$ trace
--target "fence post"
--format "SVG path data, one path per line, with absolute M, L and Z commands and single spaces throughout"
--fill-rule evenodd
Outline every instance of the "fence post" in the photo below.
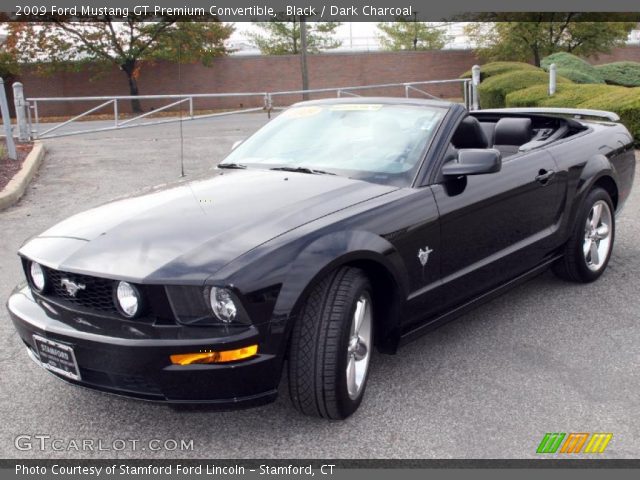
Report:
M 548 92 L 549 96 L 553 96 L 556 92 L 557 78 L 557 68 L 555 63 L 552 63 L 549 68 L 549 88 Z
M 265 93 L 264 96 L 264 109 L 266 110 L 268 117 L 268 119 L 271 119 L 271 113 L 273 108 L 272 99 L 270 93 Z
M 23 84 L 19 82 L 15 82 L 13 85 L 14 98 L 14 102 L 16 113 L 16 117 L 18 128 L 18 137 L 20 142 L 25 142 L 30 140 L 30 134 L 27 121 L 27 104 L 24 98 L 23 88 Z
M 0 107 L 6 139 L 8 157 L 17 161 L 17 153 L 12 131 L 11 122 L 5 88 L 4 81 L 1 77 L 0 80 Z
M 472 68 L 472 106 L 473 110 L 479 110 L 479 98 L 478 87 L 480 83 L 480 66 L 475 64 Z

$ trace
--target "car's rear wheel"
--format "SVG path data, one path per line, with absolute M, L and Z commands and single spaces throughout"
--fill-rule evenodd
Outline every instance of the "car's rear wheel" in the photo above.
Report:
M 290 350 L 288 368 L 290 396 L 294 406 L 304 414 L 332 419 L 343 419 L 354 413 L 362 401 L 368 377 L 370 360 L 373 347 L 373 308 L 370 282 L 362 270 L 350 267 L 339 269 L 321 281 L 308 296 L 293 329 Z
M 613 204 L 607 192 L 600 188 L 595 188 L 587 196 L 578 214 L 572 235 L 565 246 L 563 258 L 554 265 L 554 271 L 559 277 L 572 281 L 585 283 L 593 281 L 600 277 L 607 267 L 611 254 L 615 237 L 615 220 Z

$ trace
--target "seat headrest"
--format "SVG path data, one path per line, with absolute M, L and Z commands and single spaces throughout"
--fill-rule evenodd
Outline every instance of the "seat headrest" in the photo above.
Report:
M 533 135 L 531 118 L 503 118 L 496 122 L 494 144 L 497 145 L 505 145 L 520 146 L 530 141 Z
M 452 138 L 451 142 L 455 148 L 459 149 L 468 148 L 488 148 L 489 144 L 479 122 L 475 117 L 467 116 L 458 126 Z
M 484 122 L 480 122 L 481 127 L 487 139 L 489 148 L 493 146 L 494 142 L 495 130 L 496 123 Z

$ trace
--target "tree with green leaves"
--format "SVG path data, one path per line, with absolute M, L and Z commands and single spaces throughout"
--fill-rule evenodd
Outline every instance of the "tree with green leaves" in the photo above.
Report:
M 130 95 L 135 96 L 139 94 L 138 80 L 142 62 L 152 60 L 168 60 L 186 63 L 200 61 L 207 65 L 213 57 L 226 54 L 225 41 L 233 31 L 233 26 L 217 22 L 205 22 L 145 21 L 145 17 L 131 16 L 122 22 L 110 17 L 96 17 L 95 21 L 67 22 L 55 20 L 48 22 L 14 22 L 8 24 L 7 50 L 24 63 L 34 63 L 40 66 L 42 71 L 48 71 L 76 67 L 87 63 L 109 65 L 116 65 L 127 77 Z M 142 112 L 139 100 L 133 98 L 131 105 L 135 112 Z
M 406 50 L 433 50 L 442 49 L 446 42 L 446 36 L 442 24 L 435 24 L 428 22 L 418 22 L 413 19 L 405 17 L 397 17 L 395 22 L 382 22 L 377 24 L 377 29 L 381 32 L 377 36 L 381 46 L 385 50 L 395 51 Z
M 589 56 L 610 51 L 614 47 L 623 45 L 630 31 L 635 28 L 636 22 L 626 21 L 624 14 L 612 14 L 608 18 L 621 21 L 603 21 L 591 13 L 533 13 L 513 14 L 490 13 L 478 15 L 477 20 L 466 27 L 465 32 L 477 46 L 477 54 L 487 60 L 506 60 L 531 61 L 539 67 L 541 59 L 553 53 L 564 51 L 580 56 Z
M 278 14 L 274 20 L 267 22 L 254 22 L 259 31 L 250 33 L 247 35 L 252 44 L 256 46 L 262 54 L 271 55 L 298 54 L 300 50 L 300 17 Z M 341 24 L 337 22 L 306 22 L 307 28 L 307 50 L 310 54 L 339 47 L 341 42 L 335 39 L 335 31 Z

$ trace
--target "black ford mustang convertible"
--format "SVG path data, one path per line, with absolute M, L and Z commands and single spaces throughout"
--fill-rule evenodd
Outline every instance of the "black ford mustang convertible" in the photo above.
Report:
M 373 98 L 306 102 L 292 106 L 236 148 L 210 175 L 114 202 L 71 217 L 28 241 L 19 252 L 27 280 L 7 301 L 11 317 L 31 357 L 43 367 L 70 382 L 109 392 L 172 403 L 199 402 L 225 407 L 257 405 L 274 399 L 286 364 L 292 404 L 306 414 L 336 419 L 352 415 L 363 399 L 373 349 L 393 354 L 398 346 L 551 266 L 560 277 L 577 282 L 595 281 L 606 268 L 614 245 L 615 218 L 629 195 L 636 166 L 631 135 L 612 113 L 597 111 L 518 109 L 469 112 L 455 103 L 404 99 Z

